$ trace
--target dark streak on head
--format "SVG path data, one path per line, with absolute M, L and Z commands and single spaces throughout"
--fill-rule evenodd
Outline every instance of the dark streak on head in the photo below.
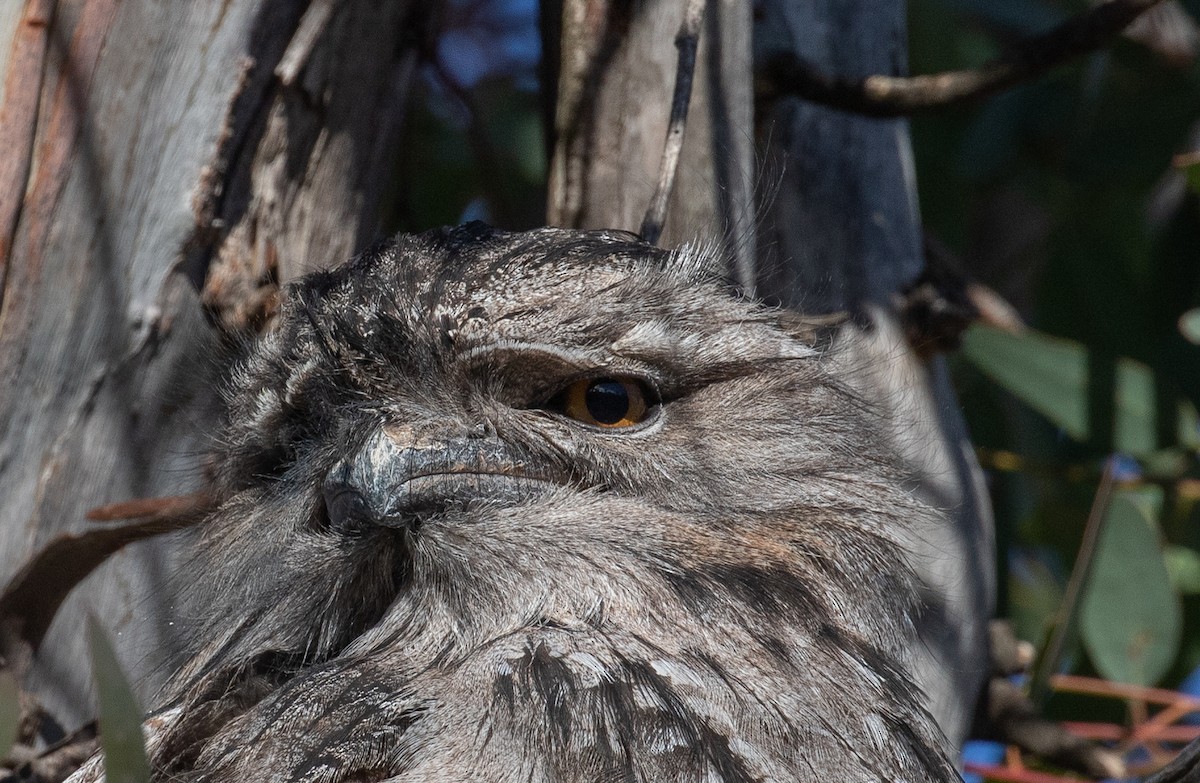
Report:
M 777 636 L 767 633 L 755 633 L 754 638 L 762 645 L 763 649 L 780 662 L 786 664 L 791 663 L 791 659 L 787 646 Z
M 540 697 L 546 712 L 546 724 L 555 740 L 565 745 L 569 742 L 572 725 L 571 705 L 577 686 L 574 674 L 562 659 L 553 655 L 545 644 L 540 644 L 535 650 L 523 657 L 517 667 L 518 673 L 524 676 L 525 685 Z
M 515 714 L 515 691 L 513 677 L 510 673 L 498 673 L 495 678 L 492 689 L 493 697 L 493 704 L 502 704 L 507 707 L 510 715 Z

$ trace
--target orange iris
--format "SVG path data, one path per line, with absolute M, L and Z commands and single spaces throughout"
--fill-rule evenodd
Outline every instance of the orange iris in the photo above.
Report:
M 607 377 L 581 379 L 571 384 L 562 394 L 562 407 L 565 414 L 583 423 L 606 428 L 621 428 L 633 426 L 645 420 L 649 411 L 643 384 L 636 379 L 628 378 Z

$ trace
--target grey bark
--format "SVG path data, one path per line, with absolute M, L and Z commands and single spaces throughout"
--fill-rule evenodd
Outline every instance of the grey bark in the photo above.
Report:
M 992 522 L 986 492 L 941 359 L 923 363 L 905 343 L 891 301 L 924 268 L 908 127 L 904 120 L 870 120 L 788 98 L 754 112 L 751 63 L 781 48 L 790 49 L 832 75 L 901 74 L 905 69 L 904 4 L 896 0 L 828 0 L 811 4 L 768 0 L 756 4 L 753 24 L 748 3 L 711 0 L 699 58 L 697 82 L 676 189 L 667 218 L 664 245 L 691 239 L 724 241 L 732 256 L 731 276 L 748 291 L 813 315 L 850 310 L 856 317 L 842 338 L 844 362 L 866 398 L 886 412 L 894 425 L 890 437 L 912 473 L 914 490 L 947 514 L 947 524 L 910 542 L 913 564 L 929 586 L 930 611 L 920 622 L 925 647 L 917 652 L 916 674 L 941 725 L 953 743 L 964 739 L 987 672 L 986 626 L 994 605 Z M 683 2 L 622 3 L 606 0 L 569 0 L 563 10 L 562 73 L 556 119 L 557 143 L 551 169 L 549 221 L 558 226 L 637 228 L 649 199 L 665 132 L 675 65 L 673 39 L 683 8 Z M 758 148 L 747 142 L 756 127 Z
M 582 228 L 603 227 L 637 231 L 653 193 L 666 134 L 676 67 L 676 48 L 672 45 L 684 11 L 684 2 L 627 3 L 616 0 L 570 0 L 563 4 L 560 77 L 555 119 L 556 144 L 550 167 L 548 224 Z M 755 250 L 752 183 L 754 169 L 752 78 L 750 70 L 751 5 L 741 0 L 710 0 L 701 36 L 687 131 L 661 244 L 669 247 L 685 241 L 722 241 L 736 260 L 741 282 L 751 286 Z
M 390 173 L 387 157 L 413 58 L 399 43 L 410 3 L 240 1 L 165 4 L 143 0 L 29 1 L 2 6 L 0 40 L 9 42 L 4 77 L 0 206 L 0 492 L 0 575 L 7 577 L 32 552 L 61 532 L 83 528 L 86 509 L 110 502 L 184 492 L 198 485 L 216 408 L 213 393 L 221 334 L 256 329 L 269 319 L 279 281 L 347 257 L 375 233 L 379 189 Z M 89 676 L 81 617 L 90 610 L 112 631 L 123 662 L 147 695 L 159 681 L 159 664 L 175 650 L 167 575 L 173 566 L 170 540 L 133 545 L 100 568 L 65 605 L 44 644 L 32 687 L 51 711 L 71 724 L 88 715 Z

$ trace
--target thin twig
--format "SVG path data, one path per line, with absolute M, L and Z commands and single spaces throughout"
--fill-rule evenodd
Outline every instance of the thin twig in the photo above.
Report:
M 328 25 L 335 6 L 334 0 L 315 0 L 304 12 L 297 29 L 275 69 L 275 74 L 284 86 L 292 86 L 308 61 L 318 38 Z
M 657 186 L 641 226 L 640 235 L 647 243 L 656 244 L 661 235 L 668 202 L 672 189 L 683 143 L 694 75 L 699 36 L 707 0 L 688 0 L 681 25 L 675 41 L 678 52 L 677 70 L 670 117 Z
M 1138 725 L 1129 738 L 1129 742 L 1139 744 L 1158 740 L 1164 730 L 1183 718 L 1196 712 L 1197 705 L 1191 699 L 1182 699 L 1173 704 L 1169 705 L 1148 720 Z
M 1021 768 L 1016 768 L 1008 766 L 986 765 L 968 762 L 964 764 L 964 771 L 980 776 L 989 781 L 1000 781 L 1004 783 L 1076 783 L 1079 779 L 1075 777 L 1067 777 Z
M 1089 740 L 1117 743 L 1127 740 L 1131 737 L 1131 730 L 1128 726 L 1111 723 L 1073 722 L 1064 722 L 1063 726 L 1072 733 Z M 1169 725 L 1155 728 L 1152 734 L 1143 735 L 1143 741 L 1181 743 L 1185 744 L 1200 738 L 1200 726 L 1192 725 Z
M 788 95 L 800 97 L 835 108 L 876 117 L 894 117 L 947 106 L 988 96 L 1033 79 L 1068 60 L 1104 47 L 1143 13 L 1162 0 L 1109 0 L 1069 19 L 1047 32 L 1021 41 L 1005 54 L 978 68 L 906 77 L 873 75 L 860 79 L 848 79 L 825 74 L 790 51 L 776 53 L 766 59 L 758 80 L 759 95 L 766 98 Z
M 1072 638 L 1077 617 L 1079 605 L 1094 562 L 1098 543 L 1115 484 L 1115 459 L 1110 457 L 1106 462 L 1087 520 L 1082 540 L 1053 630 L 1042 657 L 1032 676 L 1029 691 L 1031 701 L 1041 709 L 1050 690 L 1052 676 L 1056 671 L 1068 641 Z
M 1124 778 L 1125 765 L 1119 754 L 1109 749 L 1091 742 L 1072 733 L 1062 724 L 1044 717 L 1029 698 L 1023 689 L 1006 678 L 993 678 L 987 687 L 986 706 L 986 723 L 990 735 L 1038 759 L 1096 778 Z
M 1116 682 L 1083 676 L 1061 674 L 1051 677 L 1051 685 L 1055 691 L 1069 693 L 1123 699 L 1135 699 L 1154 704 L 1169 705 L 1181 702 L 1191 702 L 1195 711 L 1200 712 L 1200 699 L 1179 692 L 1163 689 Z

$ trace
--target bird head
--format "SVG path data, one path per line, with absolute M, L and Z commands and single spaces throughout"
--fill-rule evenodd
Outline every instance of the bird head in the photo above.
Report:
M 746 737 L 772 736 L 772 764 L 812 763 L 849 741 L 887 748 L 901 733 L 927 771 L 949 769 L 903 670 L 918 593 L 897 548 L 899 533 L 934 517 L 903 489 L 869 410 L 834 376 L 820 340 L 793 314 L 741 299 L 721 281 L 719 258 L 699 247 L 662 251 L 623 233 L 549 229 L 509 234 L 475 224 L 388 241 L 340 268 L 306 277 L 285 290 L 278 326 L 241 365 L 232 382 L 216 490 L 220 503 L 199 534 L 197 564 L 187 582 L 196 640 L 167 701 L 183 711 L 168 753 L 172 770 L 223 758 L 215 749 L 258 726 L 285 725 L 293 738 L 315 731 L 312 720 L 288 711 L 301 695 L 338 704 L 447 698 L 441 687 L 486 717 L 501 692 L 521 692 L 520 671 L 544 671 L 574 687 L 592 672 L 600 683 L 625 683 L 635 696 L 589 696 L 617 734 L 605 747 L 630 747 L 646 740 L 635 716 L 625 725 L 611 716 L 655 701 L 680 724 L 684 744 L 714 748 L 754 713 L 741 700 L 796 719 L 746 730 Z M 570 699 L 547 696 L 535 676 L 524 687 L 548 712 L 528 719 L 538 725 L 583 720 Z M 719 706 L 689 705 L 670 680 L 734 690 Z M 401 710 L 388 726 L 412 726 L 412 714 Z

